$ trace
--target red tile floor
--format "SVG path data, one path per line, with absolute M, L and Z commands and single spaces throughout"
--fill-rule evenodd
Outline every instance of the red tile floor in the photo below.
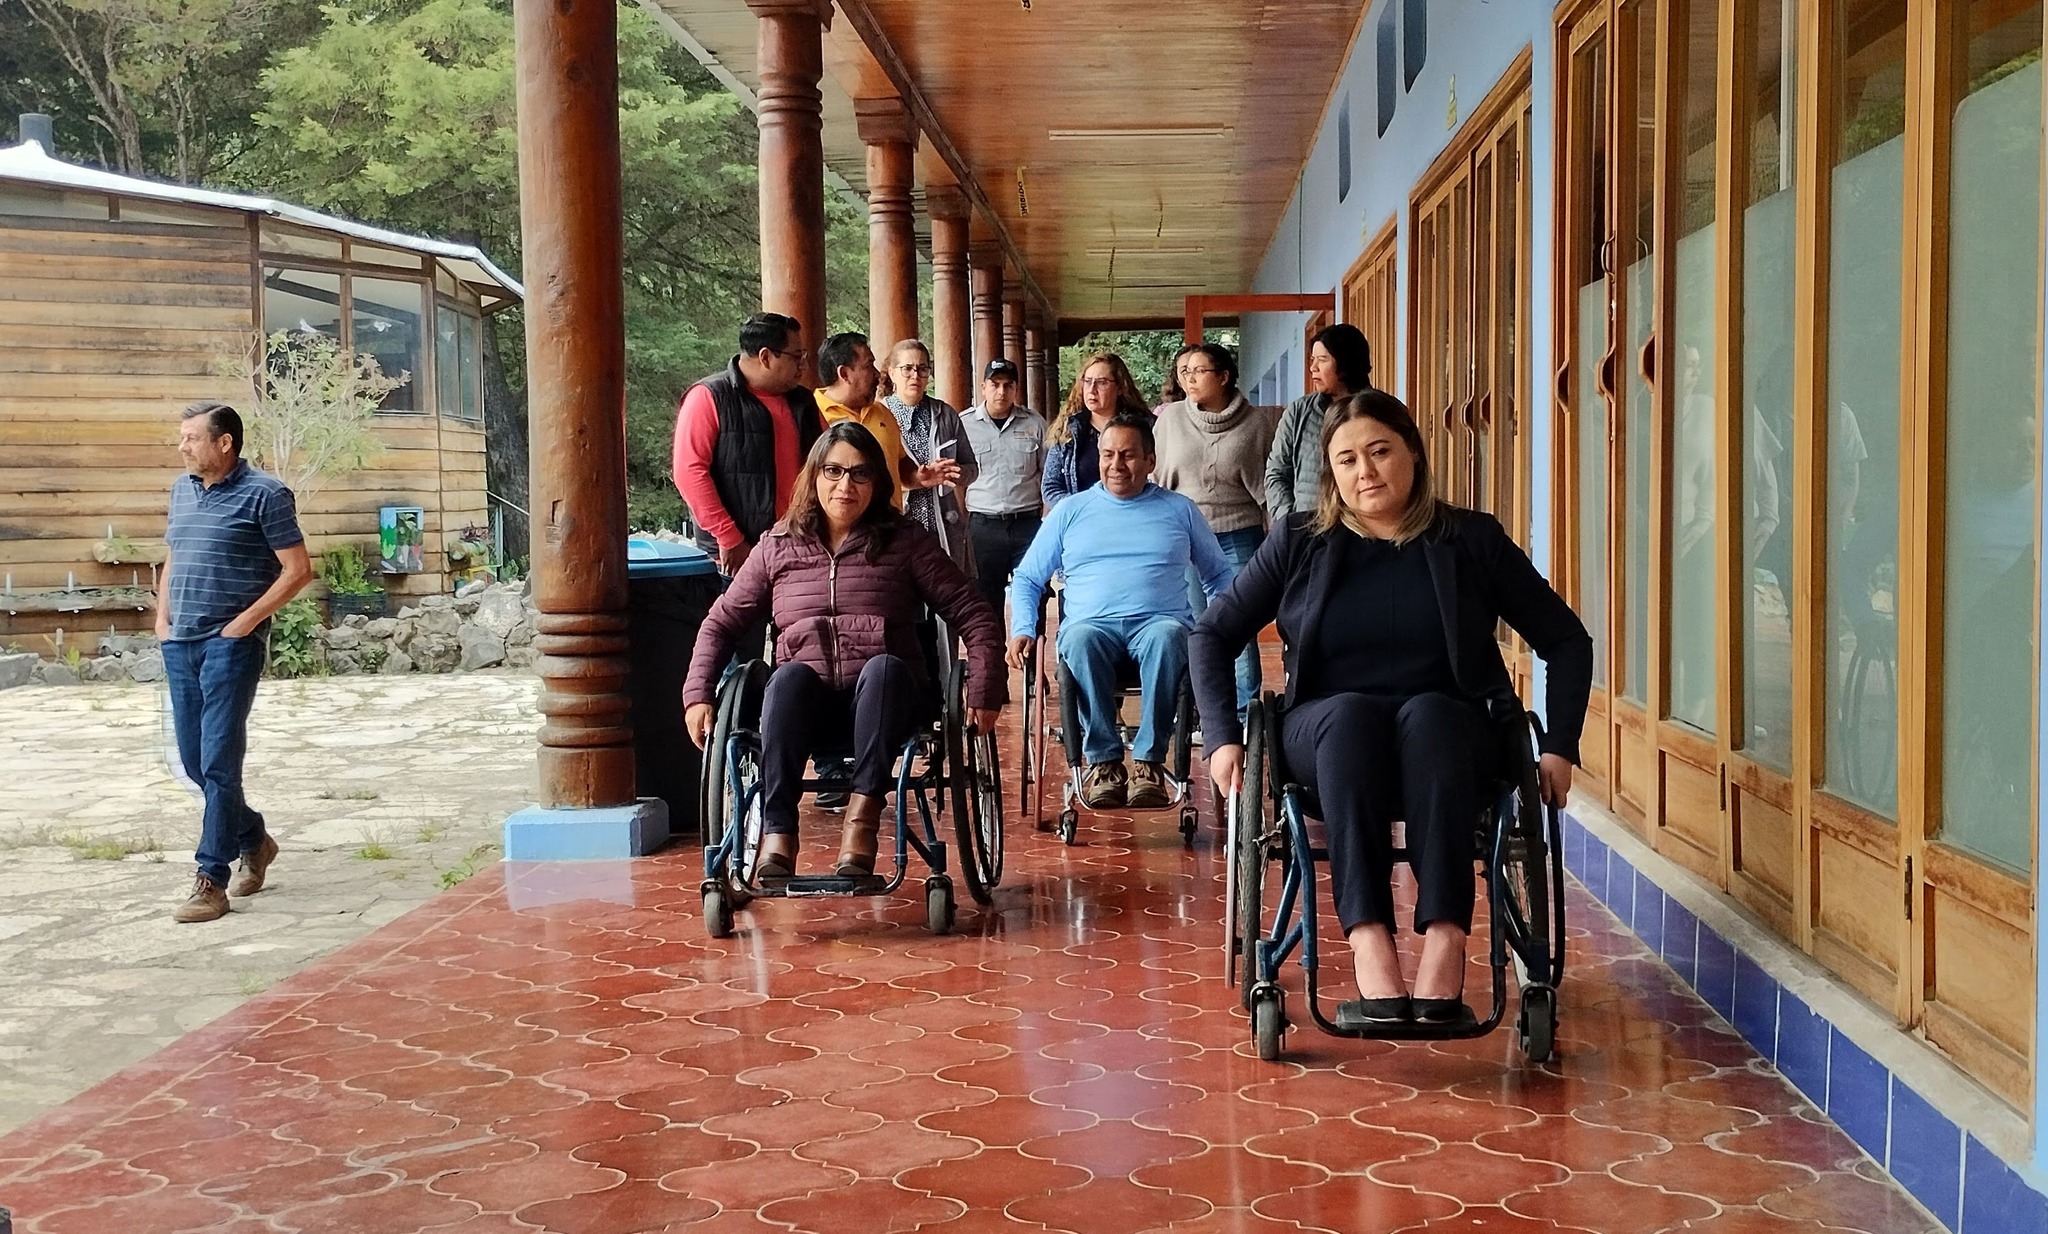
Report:
M 1258 1062 L 1233 991 L 1219 978 L 1220 863 L 1211 829 L 1187 852 L 1163 815 L 1088 819 L 1075 849 L 1013 823 L 1010 869 L 993 911 L 963 906 L 955 936 L 927 935 L 922 900 L 769 902 L 742 914 L 736 938 L 713 942 L 699 920 L 700 855 L 693 848 L 626 865 L 524 868 L 483 874 L 0 1141 L 0 1196 L 23 1234 L 349 1232 L 904 1231 L 1231 1231 L 1714 1232 L 1935 1231 L 1934 1223 L 1575 886 L 1558 1063 L 1536 1070 L 1519 1059 L 1509 1029 L 1475 1042 L 1389 1046 L 1290 1032 L 1283 1063 Z M 837 828 L 813 826 L 807 856 L 823 862 Z M 608 885 L 613 901 L 558 898 Z M 288 861 L 267 895 L 290 896 Z

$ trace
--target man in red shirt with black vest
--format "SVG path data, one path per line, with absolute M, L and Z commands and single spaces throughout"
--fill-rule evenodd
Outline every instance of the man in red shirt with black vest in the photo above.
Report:
M 727 577 L 736 573 L 757 541 L 786 511 L 801 462 L 822 432 L 822 420 L 811 391 L 800 381 L 806 349 L 801 346 L 801 323 L 786 315 L 761 312 L 746 319 L 739 333 L 740 350 L 723 373 L 711 375 L 688 389 L 681 403 L 674 436 L 672 462 L 674 480 L 690 511 L 699 546 L 713 554 Z

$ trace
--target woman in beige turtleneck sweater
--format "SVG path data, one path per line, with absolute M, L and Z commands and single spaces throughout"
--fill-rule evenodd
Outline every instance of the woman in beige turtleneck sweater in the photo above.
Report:
M 1267 520 L 1264 476 L 1276 426 L 1267 411 L 1251 406 L 1238 388 L 1237 360 L 1229 348 L 1208 342 L 1181 355 L 1175 372 L 1186 398 L 1160 408 L 1156 424 L 1157 460 L 1155 482 L 1194 501 L 1216 534 L 1226 556 L 1238 569 L 1250 560 L 1266 536 Z M 1241 655 L 1235 669 L 1240 714 L 1244 712 L 1261 683 L 1256 643 Z M 1190 579 L 1190 596 L 1197 616 L 1205 606 L 1199 580 Z

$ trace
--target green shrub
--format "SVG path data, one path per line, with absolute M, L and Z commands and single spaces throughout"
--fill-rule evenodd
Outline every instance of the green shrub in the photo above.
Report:
M 314 673 L 318 664 L 315 653 L 317 632 L 320 626 L 320 612 L 314 601 L 306 597 L 301 597 L 286 604 L 273 619 L 270 637 L 268 671 L 272 677 L 301 677 Z
M 364 551 L 353 546 L 342 545 L 330 548 L 323 552 L 318 573 L 332 594 L 349 595 L 372 595 L 382 590 L 381 584 L 370 577 L 368 557 Z

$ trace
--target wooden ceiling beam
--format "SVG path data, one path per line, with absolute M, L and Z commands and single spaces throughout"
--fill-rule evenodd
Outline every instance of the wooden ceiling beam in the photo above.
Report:
M 897 90 L 933 148 L 950 169 L 978 215 L 985 219 L 1010 263 L 1016 268 L 1027 295 L 1050 316 L 1055 316 L 1051 302 L 1034 279 L 1020 249 L 949 134 L 943 129 L 923 92 L 865 0 L 840 0 L 839 7 L 848 24 L 860 37 Z

